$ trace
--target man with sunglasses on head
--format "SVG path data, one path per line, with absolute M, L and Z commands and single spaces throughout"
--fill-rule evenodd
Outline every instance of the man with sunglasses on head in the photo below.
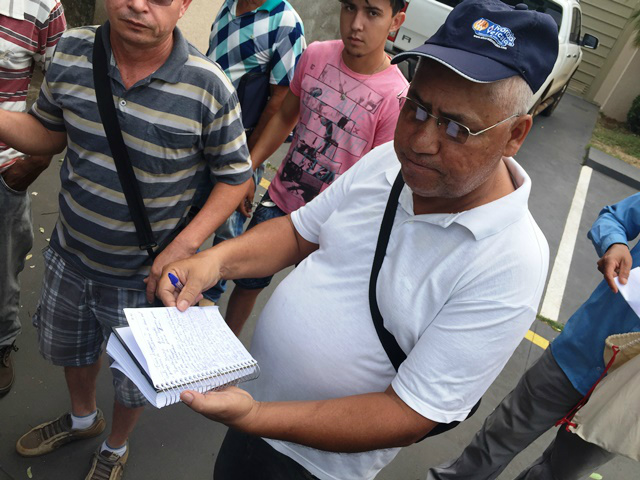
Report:
M 514 159 L 533 123 L 526 110 L 531 97 L 552 70 L 558 50 L 557 26 L 549 16 L 520 7 L 512 8 L 497 0 L 467 0 L 454 9 L 438 32 L 423 46 L 395 57 L 394 62 L 413 56 L 421 59 L 409 90 L 398 94 L 402 106 L 393 141 L 374 149 L 314 200 L 288 216 L 267 221 L 233 240 L 165 267 L 185 284 L 180 293 L 162 277 L 157 292 L 164 303 L 183 310 L 196 301 L 200 292 L 219 279 L 271 274 L 290 265 L 299 264 L 280 284 L 261 313 L 250 350 L 261 366 L 261 377 L 245 386 L 206 394 L 184 391 L 180 398 L 195 411 L 231 427 L 218 455 L 214 478 L 371 479 L 396 456 L 400 448 L 465 419 L 502 369 L 534 319 L 544 287 L 548 264 L 548 245 L 527 208 L 532 181 Z M 394 362 L 389 333 L 406 358 L 399 366 Z M 373 270 L 374 257 L 382 260 L 381 268 Z M 381 317 L 382 327 L 371 319 Z
M 46 360 L 63 367 L 71 401 L 70 411 L 53 420 L 34 427 L 19 439 L 15 448 L 22 456 L 38 456 L 52 451 L 67 443 L 100 435 L 106 427 L 105 419 L 96 404 L 96 384 L 104 341 L 114 326 L 126 324 L 122 309 L 126 307 L 144 307 L 153 302 L 156 282 L 165 264 L 194 254 L 206 238 L 231 214 L 243 196 L 252 170 L 234 88 L 222 70 L 187 42 L 175 25 L 189 7 L 190 0 L 105 0 L 109 20 L 97 32 L 95 26 L 72 29 L 60 39 L 37 100 L 29 114 L 0 112 L 0 141 L 30 155 L 50 155 L 68 148 L 60 172 L 59 218 L 44 256 L 45 268 L 41 297 L 33 321 L 38 331 L 40 351 Z M 115 103 L 115 112 L 152 232 L 162 251 L 149 252 L 142 250 L 97 106 L 92 62 L 104 57 L 105 75 Z M 120 479 L 129 454 L 128 439 L 146 403 L 143 394 L 121 373 L 113 370 L 115 401 L 110 433 L 94 455 L 87 479 Z M 214 176 L 218 181 L 200 212 L 182 229 L 178 228 L 189 209 L 197 186 L 204 175 Z M 105 56 L 94 55 L 94 43 L 101 38 Z

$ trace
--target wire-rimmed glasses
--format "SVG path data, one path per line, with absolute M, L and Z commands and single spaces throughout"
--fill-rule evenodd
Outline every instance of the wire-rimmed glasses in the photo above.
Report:
M 420 122 L 426 122 L 430 117 L 435 120 L 438 127 L 443 127 L 448 139 L 460 144 L 464 144 L 470 136 L 478 136 L 504 123 L 513 118 L 520 117 L 522 114 L 514 114 L 486 128 L 476 132 L 472 132 L 468 127 L 452 119 L 442 116 L 436 116 L 429 112 L 429 108 L 426 107 L 413 98 L 403 95 L 406 89 L 398 93 L 397 97 L 400 103 L 400 109 L 405 108 L 405 105 L 413 111 L 415 119 Z

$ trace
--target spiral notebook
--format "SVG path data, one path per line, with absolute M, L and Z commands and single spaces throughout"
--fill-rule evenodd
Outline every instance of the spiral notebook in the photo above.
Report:
M 229 328 L 216 307 L 191 307 L 183 313 L 172 307 L 123 309 L 130 326 L 114 328 L 107 344 L 107 352 L 114 361 L 110 367 L 121 371 L 135 383 L 150 403 L 158 408 L 179 402 L 179 394 L 185 390 L 195 390 L 202 393 L 256 378 L 259 374 L 259 368 L 257 363 Z

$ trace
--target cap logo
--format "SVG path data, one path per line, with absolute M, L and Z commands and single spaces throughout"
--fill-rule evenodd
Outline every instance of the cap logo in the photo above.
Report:
M 496 47 L 504 49 L 508 47 L 513 47 L 516 38 L 510 29 L 502 26 L 484 18 L 480 18 L 474 22 L 472 28 L 475 33 L 474 37 L 479 39 L 491 41 Z

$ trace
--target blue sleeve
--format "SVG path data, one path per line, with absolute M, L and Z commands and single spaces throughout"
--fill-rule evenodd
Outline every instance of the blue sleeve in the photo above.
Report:
M 615 204 L 603 208 L 594 224 L 588 234 L 599 256 L 602 257 L 607 250 L 614 244 L 618 243 L 628 245 L 628 242 L 637 237 L 640 232 L 640 193 L 631 196 Z

